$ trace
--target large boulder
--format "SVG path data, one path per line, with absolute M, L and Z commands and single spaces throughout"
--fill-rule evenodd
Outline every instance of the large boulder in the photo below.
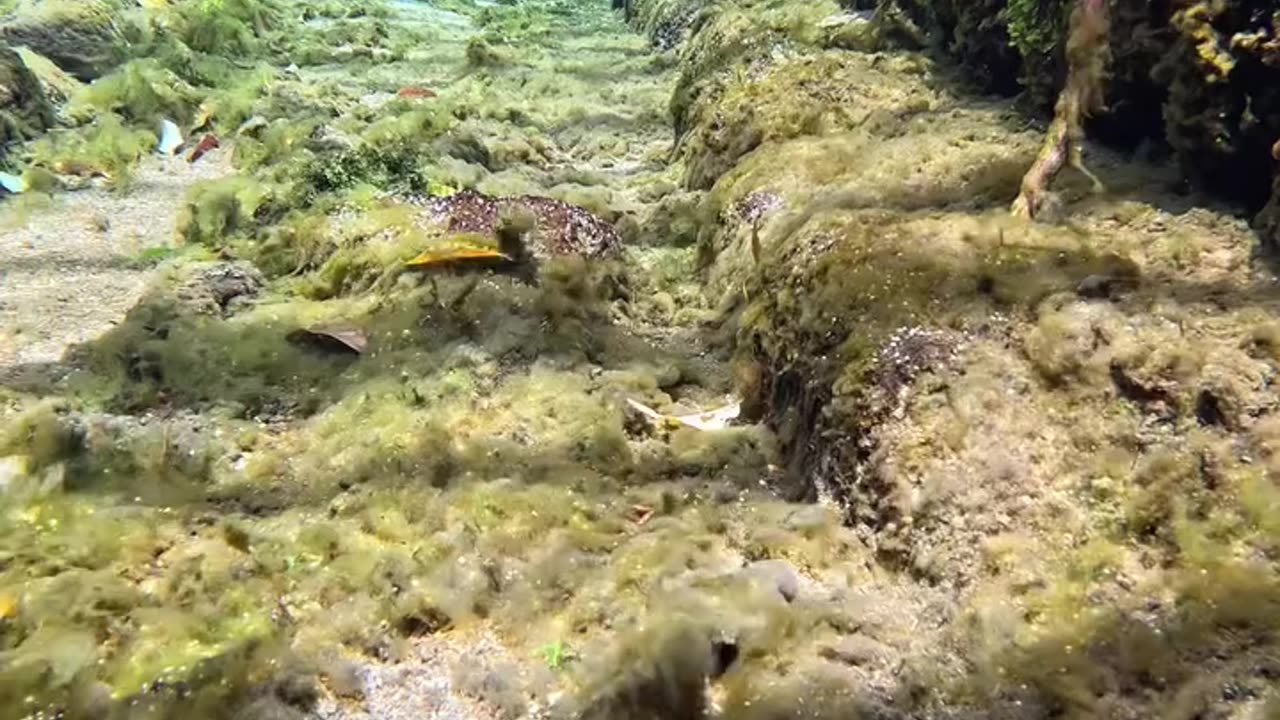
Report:
M 25 46 L 50 59 L 63 69 L 83 81 L 90 81 L 105 74 L 122 62 L 125 41 L 118 19 L 121 9 L 118 3 L 107 0 L 20 0 L 17 6 L 0 20 L 0 40 L 14 46 Z

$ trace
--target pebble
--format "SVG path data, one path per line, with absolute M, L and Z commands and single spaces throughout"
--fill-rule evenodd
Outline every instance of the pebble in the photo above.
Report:
M 1094 274 L 1083 278 L 1077 286 L 1076 293 L 1081 297 L 1093 299 L 1102 299 L 1110 297 L 1114 281 L 1110 276 Z

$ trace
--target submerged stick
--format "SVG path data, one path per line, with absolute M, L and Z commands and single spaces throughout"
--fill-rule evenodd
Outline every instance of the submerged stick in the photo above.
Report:
M 1103 82 L 1109 54 L 1108 34 L 1109 28 L 1106 0 L 1080 0 L 1072 13 L 1066 51 L 1068 63 L 1068 74 L 1065 86 L 1059 96 L 1055 108 L 1055 116 L 1035 162 L 1023 178 L 1020 193 L 1012 207 L 1013 215 L 1034 219 L 1053 179 L 1066 163 L 1088 176 L 1096 191 L 1101 191 L 1102 183 L 1083 163 L 1082 149 L 1084 137 L 1083 120 L 1103 106 Z

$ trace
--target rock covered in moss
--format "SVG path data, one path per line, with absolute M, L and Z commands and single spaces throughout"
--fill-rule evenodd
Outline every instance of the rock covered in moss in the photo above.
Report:
M 4 46 L 0 51 L 0 142 L 28 138 L 50 126 L 53 121 L 53 110 L 38 79 L 25 64 L 19 53 Z
M 83 83 L 59 67 L 52 61 L 27 47 L 19 47 L 15 49 L 28 69 L 34 74 L 46 96 L 53 104 L 63 104 L 84 87 Z
M 601 679 L 588 683 L 589 690 L 581 708 L 570 716 L 586 720 L 698 720 L 705 717 L 707 698 L 704 691 L 706 680 L 717 671 L 717 651 L 705 628 L 695 623 L 677 621 L 644 629 L 622 640 L 612 663 L 601 666 Z
M 550 198 L 530 195 L 509 197 L 495 197 L 472 191 L 464 191 L 447 197 L 422 197 L 409 200 L 422 209 L 421 218 L 427 225 L 441 226 L 450 233 L 494 236 L 517 215 L 526 215 L 533 222 L 528 232 L 523 232 L 528 249 L 537 257 L 560 255 L 578 255 L 590 258 L 610 256 L 620 250 L 621 240 L 617 231 L 612 225 L 581 207 Z
M 252 264 L 245 262 L 229 262 L 219 261 L 198 264 L 185 270 L 186 277 L 175 290 L 176 297 L 192 312 L 217 316 L 227 315 L 234 311 L 236 305 L 249 301 L 265 287 L 265 278 Z
M 703 197 L 703 193 L 683 192 L 673 192 L 665 195 L 653 206 L 638 224 L 636 235 L 636 244 L 654 246 L 687 247 L 696 243 L 700 222 L 700 210 Z
M 26 46 L 52 60 L 60 67 L 80 79 L 88 81 L 104 75 L 123 60 L 124 36 L 118 20 L 123 5 L 111 0 L 21 0 L 16 7 L 0 21 L 0 38 L 9 44 Z

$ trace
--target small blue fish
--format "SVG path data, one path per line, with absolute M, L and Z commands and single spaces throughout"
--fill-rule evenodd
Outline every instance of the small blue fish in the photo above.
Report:
M 182 145 L 184 141 L 180 130 L 174 122 L 168 119 L 161 120 L 161 134 L 157 150 L 161 153 L 167 155 L 174 155 Z
M 0 172 L 0 187 L 12 194 L 20 194 L 24 192 L 28 189 L 28 184 L 24 175 L 4 172 Z

